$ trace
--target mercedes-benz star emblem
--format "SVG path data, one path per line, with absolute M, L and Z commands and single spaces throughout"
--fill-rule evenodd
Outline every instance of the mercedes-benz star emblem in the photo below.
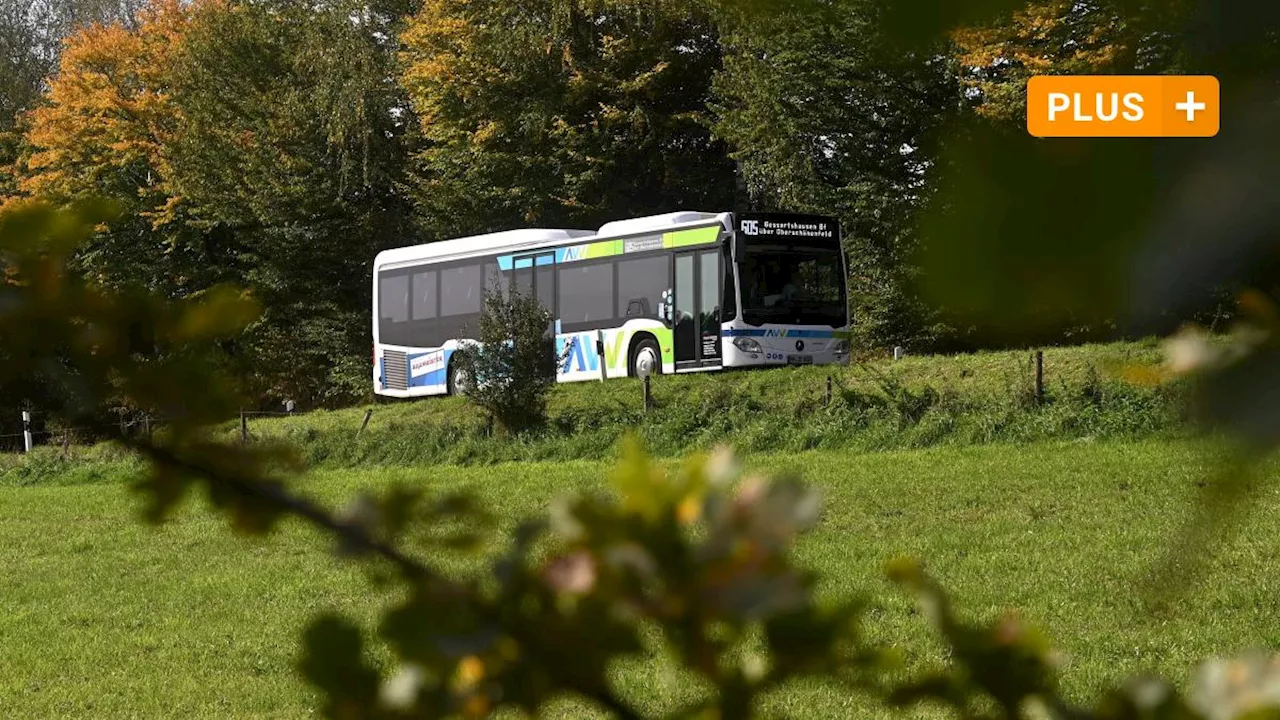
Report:
M 803 351 L 805 346 L 804 340 L 797 340 L 795 344 L 796 351 Z

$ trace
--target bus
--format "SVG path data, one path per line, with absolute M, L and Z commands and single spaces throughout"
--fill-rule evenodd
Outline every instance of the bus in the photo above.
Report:
M 537 298 L 551 314 L 562 382 L 706 371 L 742 367 L 849 363 L 850 351 L 845 259 L 837 219 L 799 214 L 678 212 L 608 223 L 598 230 L 521 229 L 383 251 L 376 256 L 373 275 L 373 379 L 376 394 L 401 398 L 465 392 L 467 378 L 449 362 L 455 350 L 474 340 L 486 292 L 513 289 Z

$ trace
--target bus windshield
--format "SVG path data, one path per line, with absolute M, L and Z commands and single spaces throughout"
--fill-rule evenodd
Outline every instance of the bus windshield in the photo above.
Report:
M 770 323 L 843 327 L 847 321 L 847 313 L 842 259 L 838 245 L 753 244 L 748 240 L 740 270 L 742 286 L 743 320 L 752 326 Z

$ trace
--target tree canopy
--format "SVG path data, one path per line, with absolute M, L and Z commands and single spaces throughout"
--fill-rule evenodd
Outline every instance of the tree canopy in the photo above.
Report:
M 75 254 L 77 266 L 113 287 L 138 286 L 176 298 L 194 295 L 232 278 L 255 292 L 266 312 L 230 353 L 262 402 L 338 404 L 366 395 L 370 260 L 382 248 L 531 225 L 593 228 L 606 221 L 679 209 L 782 209 L 838 214 L 845 230 L 856 341 L 865 350 L 901 344 L 922 350 L 986 343 L 945 312 L 956 303 L 920 289 L 955 273 L 954 259 L 935 269 L 922 253 L 932 227 L 978 228 L 995 215 L 963 216 L 981 205 L 956 193 L 1021 190 L 990 174 L 1005 153 L 979 163 L 967 140 L 992 132 L 1020 136 L 1026 78 L 1036 73 L 1230 71 L 1242 78 L 1275 64 L 1277 43 L 1228 12 L 1216 14 L 1199 0 L 1154 5 L 1123 0 L 996 2 L 928 15 L 945 28 L 903 33 L 903 18 L 933 7 L 927 0 L 832 0 L 775 8 L 744 0 L 675 5 L 644 0 L 424 0 L 294 2 L 231 0 L 30 0 L 0 12 L 0 37 L 10 69 L 0 86 L 0 200 L 34 196 L 61 203 L 106 196 L 123 210 Z M 1114 315 L 1078 313 L 1067 319 L 1090 332 L 1115 333 Z M 1002 344 L 1065 338 L 1060 327 L 1044 333 L 1004 336 Z M 1039 243 L 1001 240 L 1036 256 Z M 1239 54 L 1223 48 L 1227 37 L 1242 38 Z
M 414 196 L 424 227 L 435 237 L 529 225 L 557 226 L 598 225 L 604 221 L 682 208 L 725 208 L 733 202 L 734 179 L 726 145 L 713 136 L 710 127 L 711 82 L 722 61 L 714 18 L 702 11 L 662 3 L 619 1 L 540 0 L 515 5 L 496 1 L 429 0 L 409 22 L 403 35 L 404 86 L 420 121 L 422 148 L 415 153 Z

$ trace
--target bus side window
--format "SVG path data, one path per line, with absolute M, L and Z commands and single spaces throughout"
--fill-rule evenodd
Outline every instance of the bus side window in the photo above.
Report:
M 491 294 L 495 292 L 500 292 L 505 295 L 509 285 L 509 275 L 501 272 L 496 262 L 486 262 L 484 265 L 484 286 L 486 294 Z
M 573 332 L 610 327 L 614 320 L 614 263 L 610 261 L 602 262 L 576 263 L 558 266 L 558 310 L 563 332 Z
M 380 274 L 378 283 L 379 329 L 380 341 L 387 344 L 402 345 L 408 342 L 407 335 L 410 305 L 410 280 L 408 274 L 398 274 L 389 276 Z
M 416 321 L 423 320 L 434 320 L 437 315 L 437 273 L 433 271 L 414 273 L 412 283 L 413 298 L 412 303 L 412 319 Z
M 411 276 L 411 322 L 408 327 L 409 335 L 405 343 L 415 347 L 437 347 L 439 343 L 437 330 L 438 300 L 438 272 L 434 270 L 415 273 Z
M 639 318 L 664 319 L 659 316 L 657 308 L 663 303 L 662 296 L 670 286 L 670 263 L 669 254 L 658 255 L 621 260 L 618 264 L 618 306 L 622 321 Z
M 439 338 L 442 342 L 449 340 L 474 339 L 482 307 L 483 279 L 483 267 L 479 262 L 440 269 L 440 277 Z

